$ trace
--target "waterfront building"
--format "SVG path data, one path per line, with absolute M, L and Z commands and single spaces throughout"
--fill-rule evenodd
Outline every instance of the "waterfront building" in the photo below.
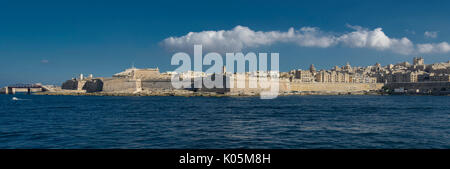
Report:
M 317 70 L 313 64 L 309 65 L 309 70 L 295 69 L 288 72 L 269 71 L 265 72 L 226 73 L 225 66 L 222 70 L 225 74 L 217 74 L 224 79 L 224 84 L 229 83 L 229 78 L 234 78 L 238 75 L 242 75 L 246 78 L 245 83 L 256 82 L 257 77 L 265 76 L 272 78 L 280 78 L 280 85 L 284 92 L 301 91 L 315 91 L 338 90 L 341 92 L 364 90 L 379 90 L 383 85 L 394 89 L 402 87 L 406 90 L 419 92 L 429 92 L 448 91 L 445 85 L 450 84 L 450 61 L 442 63 L 425 64 L 423 57 L 414 57 L 412 64 L 405 62 L 383 66 L 379 63 L 364 67 L 352 67 L 349 62 L 342 66 L 334 66 L 328 70 Z M 208 74 L 204 72 L 189 71 L 185 72 L 170 72 L 160 73 L 158 68 L 154 68 L 138 69 L 133 66 L 108 78 L 96 78 L 91 74 L 86 78 L 82 74 L 77 78 L 73 78 L 63 83 L 62 89 L 91 92 L 96 92 L 100 91 L 107 92 L 153 92 L 156 90 L 174 90 L 171 81 L 172 75 L 178 74 L 180 78 L 200 79 L 206 77 L 212 76 L 216 77 L 216 74 Z M 245 89 L 220 90 L 215 88 L 213 89 L 200 89 L 195 91 L 218 92 L 229 92 L 258 93 L 262 89 L 250 89 L 247 84 Z

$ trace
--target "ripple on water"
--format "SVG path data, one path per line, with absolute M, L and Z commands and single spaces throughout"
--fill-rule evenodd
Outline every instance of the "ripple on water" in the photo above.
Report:
M 272 100 L 261 100 L 257 97 L 242 98 L 172 97 L 92 97 L 70 96 L 26 96 L 30 101 L 26 104 L 11 102 L 11 98 L 0 94 L 0 148 L 449 148 L 450 118 L 450 97 L 382 96 L 296 96 L 282 97 Z

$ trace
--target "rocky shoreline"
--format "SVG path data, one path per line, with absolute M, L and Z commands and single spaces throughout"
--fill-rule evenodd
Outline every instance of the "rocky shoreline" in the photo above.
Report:
M 61 92 L 42 92 L 32 93 L 35 95 L 60 95 L 83 96 L 172 96 L 195 97 L 257 97 L 261 96 L 257 93 L 226 93 L 204 92 L 197 92 L 182 90 L 172 90 L 170 91 L 157 91 L 135 92 L 94 92 L 90 93 L 84 92 L 72 92 L 74 91 L 69 92 L 65 91 Z M 297 95 L 301 96 L 314 95 L 388 95 L 379 91 L 361 91 L 359 92 L 301 92 L 281 93 L 277 96 L 286 96 Z

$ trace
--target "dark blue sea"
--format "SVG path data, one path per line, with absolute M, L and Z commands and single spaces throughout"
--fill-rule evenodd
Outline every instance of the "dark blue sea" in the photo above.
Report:
M 54 96 L 22 95 L 17 95 L 0 95 L 0 148 L 154 148 L 158 149 L 167 148 L 270 148 L 292 149 L 329 148 L 335 149 L 352 148 L 450 148 L 450 97 L 442 96 L 288 96 L 270 100 L 262 100 L 257 97 L 229 98 L 203 97 L 118 97 L 96 96 Z M 13 96 L 22 100 L 12 100 Z

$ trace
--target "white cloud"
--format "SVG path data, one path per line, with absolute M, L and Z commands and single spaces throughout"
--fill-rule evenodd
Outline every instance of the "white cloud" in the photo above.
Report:
M 391 39 L 392 42 L 390 48 L 393 52 L 401 54 L 406 55 L 410 54 L 415 53 L 414 45 L 408 38 L 404 37 L 400 39 Z
M 224 53 L 227 52 L 235 52 L 240 51 L 246 48 L 253 47 L 268 46 L 277 43 L 293 43 L 303 47 L 312 47 L 325 48 L 340 45 L 355 48 L 367 48 L 382 51 L 390 51 L 396 53 L 405 55 L 417 53 L 430 53 L 439 52 L 441 53 L 450 52 L 450 48 L 447 42 L 435 44 L 423 44 L 415 45 L 407 37 L 397 38 L 392 38 L 386 35 L 381 28 L 376 28 L 372 30 L 358 26 L 346 25 L 354 31 L 346 33 L 335 34 L 324 32 L 318 28 L 312 27 L 303 27 L 297 30 L 290 28 L 286 32 L 276 31 L 255 31 L 247 27 L 241 26 L 237 26 L 230 30 L 192 32 L 180 37 L 170 37 L 163 40 L 162 45 L 169 49 L 185 51 L 190 51 L 195 44 L 202 44 L 204 49 L 206 50 Z
M 320 31 L 316 28 L 308 27 L 304 27 L 299 30 L 295 30 L 291 27 L 287 32 L 273 31 L 264 32 L 262 31 L 254 31 L 247 27 L 241 26 L 237 26 L 231 30 L 208 31 L 196 32 L 190 32 L 186 35 L 179 37 L 170 37 L 163 40 L 162 44 L 168 48 L 180 50 L 188 50 L 196 44 L 202 44 L 204 49 L 220 52 L 231 52 L 240 51 L 245 48 L 254 47 L 265 46 L 280 42 L 284 42 L 295 43 L 301 46 L 310 47 L 328 47 L 334 45 L 335 41 L 334 37 L 322 35 Z
M 426 31 L 424 34 L 425 37 L 428 38 L 436 38 L 438 36 L 438 32 L 433 31 L 435 32 L 431 31 Z
M 411 48 L 414 47 L 412 43 L 409 39 L 404 37 L 400 39 L 392 38 L 388 37 L 382 30 L 382 28 L 377 28 L 373 30 L 369 30 L 358 26 L 353 26 L 349 25 L 347 26 L 355 30 L 355 31 L 348 33 L 342 35 L 338 37 L 338 41 L 346 45 L 351 47 L 364 48 L 370 48 L 378 50 L 390 50 L 397 53 L 404 54 L 408 54 L 412 52 Z
M 304 27 L 299 30 L 294 32 L 294 28 L 290 28 L 290 32 L 293 32 L 293 37 L 286 42 L 294 42 L 298 44 L 299 46 L 308 47 L 317 47 L 324 48 L 332 46 L 336 44 L 337 42 L 337 38 L 331 35 L 327 35 L 321 31 L 317 28 L 311 27 Z
M 417 45 L 417 49 L 419 53 L 445 53 L 450 52 L 450 45 L 446 42 L 440 42 L 442 43 L 437 43 L 419 44 Z

